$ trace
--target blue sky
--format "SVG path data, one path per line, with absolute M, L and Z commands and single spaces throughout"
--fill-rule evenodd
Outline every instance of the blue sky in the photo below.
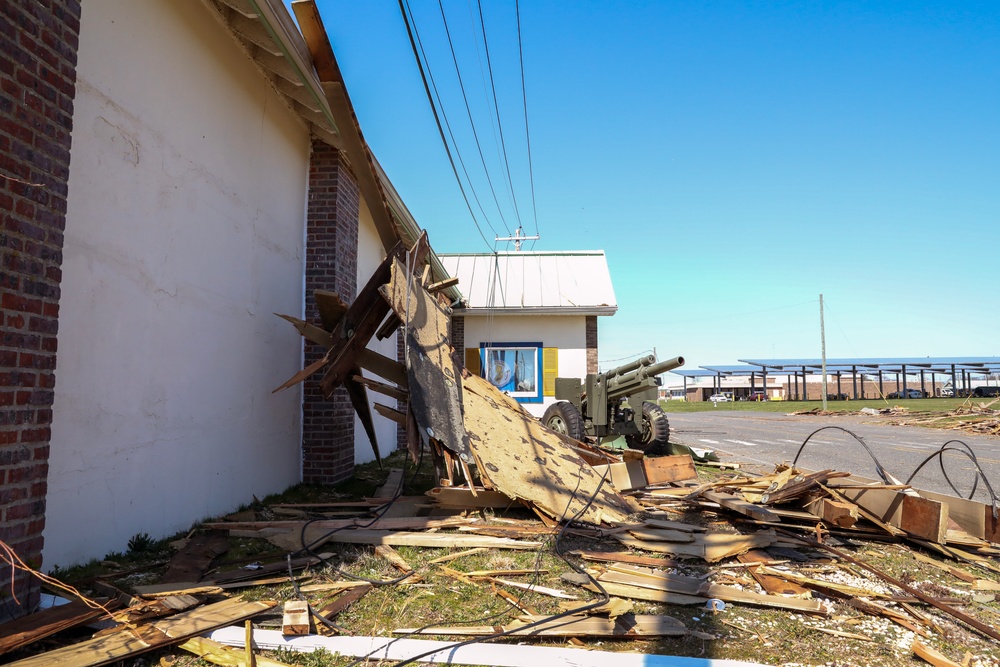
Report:
M 1000 355 L 1000 247 L 1000 2 L 639 2 L 522 0 L 520 14 L 535 201 L 529 179 L 513 0 L 484 0 L 483 10 L 512 186 L 508 191 L 495 125 L 489 121 L 483 45 L 474 39 L 479 5 L 468 0 L 442 0 L 484 158 L 478 156 L 437 2 L 411 0 L 412 13 L 459 149 L 487 216 L 472 202 L 483 233 L 476 229 L 448 163 L 395 0 L 317 0 L 366 139 L 438 252 L 484 252 L 518 225 L 514 201 L 526 234 L 541 233 L 535 250 L 605 249 L 620 311 L 600 321 L 600 359 L 607 361 L 655 349 L 661 358 L 683 354 L 691 367 L 765 357 L 819 357 L 820 348 L 818 294 L 824 293 L 828 357 Z M 486 162 L 503 220 L 486 181 L 481 162 Z

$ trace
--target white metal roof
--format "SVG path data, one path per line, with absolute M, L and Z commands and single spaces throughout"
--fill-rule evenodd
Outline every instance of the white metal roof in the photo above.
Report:
M 471 314 L 478 310 L 488 310 L 493 314 L 611 315 L 617 311 L 617 305 L 605 254 L 599 251 L 542 252 L 515 251 L 484 254 L 440 254 L 440 261 L 451 275 L 459 278 L 459 290 L 463 294 L 467 312 Z

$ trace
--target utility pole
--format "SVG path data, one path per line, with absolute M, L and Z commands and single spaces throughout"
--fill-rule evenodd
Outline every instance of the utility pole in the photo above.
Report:
M 827 375 L 826 356 L 825 333 L 824 315 L 823 306 L 823 296 L 821 293 L 819 296 L 820 320 L 821 346 L 822 362 L 822 410 L 827 411 Z
M 523 235 L 523 229 L 519 226 L 512 237 L 495 237 L 496 242 L 504 241 L 508 242 L 513 241 L 515 245 L 515 251 L 520 251 L 522 242 L 528 240 L 538 240 L 540 235 L 528 236 Z

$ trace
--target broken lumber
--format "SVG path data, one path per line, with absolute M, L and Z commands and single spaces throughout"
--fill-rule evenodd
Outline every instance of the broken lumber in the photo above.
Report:
M 67 629 L 85 624 L 99 617 L 105 613 L 101 608 L 89 605 L 85 601 L 77 599 L 62 605 L 55 606 L 0 624 L 0 655 Z
M 155 649 L 180 643 L 189 638 L 248 618 L 273 607 L 275 603 L 262 601 L 245 602 L 238 598 L 234 598 L 202 607 L 139 627 L 130 632 L 120 632 L 98 637 L 17 661 L 9 665 L 19 667 L 45 667 L 55 664 L 65 667 L 95 667 L 123 660 Z M 244 629 L 238 628 L 241 634 Z
M 226 667 L 247 667 L 246 654 L 244 650 L 240 650 L 203 637 L 192 637 L 177 647 L 189 652 L 208 662 Z M 289 665 L 261 656 L 254 655 L 254 661 L 257 667 L 290 667 Z
M 614 620 L 585 616 L 564 616 L 547 621 L 545 616 L 528 616 L 506 626 L 436 626 L 432 628 L 405 628 L 393 630 L 393 634 L 414 634 L 476 636 L 488 636 L 503 632 L 519 637 L 534 637 L 539 638 L 560 637 L 614 638 L 683 636 L 688 634 L 686 627 L 678 620 L 670 616 L 625 614 Z M 528 622 L 541 624 L 525 630 L 518 629 Z

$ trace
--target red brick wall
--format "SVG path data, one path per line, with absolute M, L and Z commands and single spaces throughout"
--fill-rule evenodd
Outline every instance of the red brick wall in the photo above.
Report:
M 353 301 L 357 288 L 358 221 L 360 197 L 356 182 L 337 150 L 320 141 L 314 141 L 312 148 L 307 219 L 306 262 L 306 320 L 319 325 L 320 320 L 312 294 L 317 289 L 337 291 L 347 303 Z M 354 412 L 345 389 L 339 387 L 330 399 L 324 398 L 318 386 L 318 375 L 304 383 L 303 422 L 303 480 L 314 483 L 334 483 L 351 477 L 354 465 Z M 307 365 L 319 359 L 326 352 L 321 347 L 306 341 L 305 360 Z
M 598 329 L 597 316 L 586 316 L 586 328 L 585 337 L 587 361 L 587 374 L 598 373 Z
M 59 293 L 76 71 L 80 9 L 79 0 L 3 0 L 0 4 L 0 537 L 28 564 L 40 569 L 56 359 Z M 39 597 L 35 578 L 16 573 L 13 588 L 17 601 L 10 598 L 11 567 L 0 563 L 0 620 L 32 610 Z

